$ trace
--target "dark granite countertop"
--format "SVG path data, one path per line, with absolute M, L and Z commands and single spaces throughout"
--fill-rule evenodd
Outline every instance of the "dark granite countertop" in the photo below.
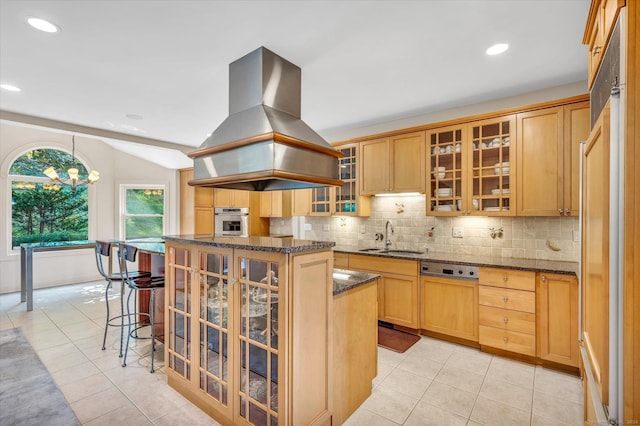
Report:
M 332 248 L 335 244 L 334 242 L 322 241 L 301 240 L 301 239 L 260 236 L 246 237 L 218 237 L 207 235 L 172 235 L 163 237 L 165 241 L 214 247 L 232 248 L 259 251 L 281 253 L 298 253 L 315 250 Z
M 344 293 L 350 290 L 370 282 L 380 277 L 379 275 L 357 271 L 341 269 L 333 269 L 333 296 Z
M 361 251 L 357 249 L 342 247 L 335 247 L 333 251 L 361 255 L 403 259 L 426 260 L 437 261 L 445 263 L 490 267 L 495 267 L 524 270 L 531 270 L 539 272 L 566 274 L 572 274 L 577 275 L 578 269 L 578 262 L 543 260 L 517 258 L 487 257 L 450 253 L 432 252 L 416 254 L 390 254 L 371 251 Z
M 136 247 L 139 251 L 153 254 L 164 255 L 165 253 L 165 244 L 163 239 L 159 238 L 144 238 L 138 239 L 128 240 L 124 243 Z

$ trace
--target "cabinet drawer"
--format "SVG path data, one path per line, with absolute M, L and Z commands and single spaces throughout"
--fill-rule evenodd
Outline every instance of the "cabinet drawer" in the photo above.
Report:
M 482 305 L 526 312 L 535 313 L 535 292 L 524 291 L 493 287 L 481 285 L 479 288 L 479 304 Z
M 536 317 L 534 313 L 523 312 L 506 309 L 484 306 L 479 306 L 479 321 L 480 325 L 492 327 L 529 334 L 535 334 L 536 328 Z
M 348 269 L 349 265 L 349 254 L 345 253 L 335 252 L 335 250 L 333 254 L 334 258 L 334 268 Z
M 506 269 L 481 267 L 479 270 L 479 283 L 482 285 L 486 285 L 520 290 L 535 291 L 535 272 L 531 271 L 527 271 Z
M 354 255 L 349 255 L 349 269 L 375 271 L 396 274 L 407 275 L 417 277 L 418 275 L 418 262 L 415 260 L 405 260 L 374 256 Z
M 504 350 L 532 356 L 536 356 L 535 335 L 523 333 L 491 327 L 481 325 L 479 328 L 479 342 L 480 344 Z

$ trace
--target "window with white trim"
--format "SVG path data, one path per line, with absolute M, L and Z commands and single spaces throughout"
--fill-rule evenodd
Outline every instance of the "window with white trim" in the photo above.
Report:
M 158 237 L 165 234 L 165 228 L 166 220 L 165 216 L 166 206 L 165 188 L 164 185 L 121 185 L 121 207 L 120 234 L 122 239 L 127 240 L 149 237 Z

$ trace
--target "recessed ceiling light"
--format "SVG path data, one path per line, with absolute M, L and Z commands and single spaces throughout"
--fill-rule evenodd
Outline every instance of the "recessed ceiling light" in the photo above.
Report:
M 489 55 L 497 55 L 502 53 L 509 49 L 509 45 L 505 43 L 498 43 L 493 45 L 486 50 L 486 54 Z
M 19 92 L 22 90 L 20 88 L 9 84 L 3 84 L 5 83 L 1 84 L 0 83 L 0 88 L 8 91 Z
M 140 115 L 136 114 L 126 114 L 125 117 L 129 119 L 136 120 L 141 120 L 144 118 Z
M 60 28 L 54 24 L 50 22 L 40 18 L 31 17 L 26 20 L 31 26 L 41 31 L 51 33 L 55 33 L 61 30 Z

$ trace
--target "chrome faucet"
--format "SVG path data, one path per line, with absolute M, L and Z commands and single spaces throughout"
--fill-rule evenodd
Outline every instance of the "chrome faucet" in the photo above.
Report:
M 389 220 L 388 219 L 385 225 L 385 249 L 389 249 L 392 243 L 389 238 L 388 228 L 391 227 L 391 235 L 395 234 L 394 233 L 394 228 L 392 222 Z

